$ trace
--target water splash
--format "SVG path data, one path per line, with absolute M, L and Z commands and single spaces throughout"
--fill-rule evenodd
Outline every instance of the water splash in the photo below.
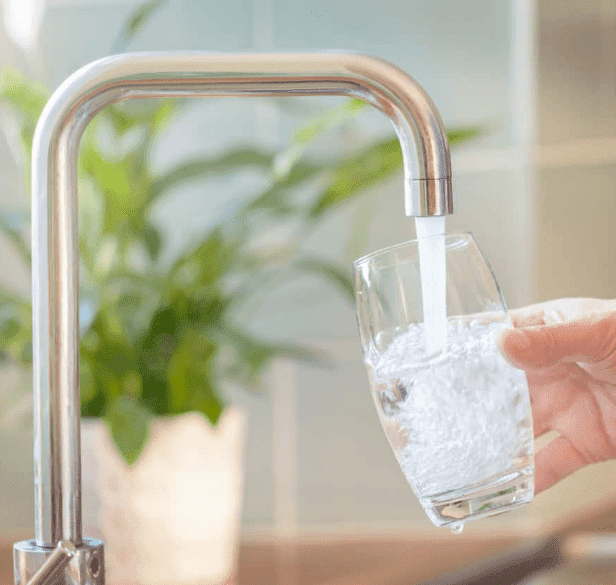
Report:
M 459 534 L 463 531 L 464 527 L 464 523 L 462 522 L 456 522 L 451 525 L 451 532 L 455 534 Z

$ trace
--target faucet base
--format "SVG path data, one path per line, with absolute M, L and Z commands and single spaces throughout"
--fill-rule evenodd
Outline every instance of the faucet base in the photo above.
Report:
M 65 568 L 56 572 L 43 581 L 46 585 L 104 585 L 105 581 L 104 570 L 104 545 L 102 541 L 94 539 L 84 538 L 82 544 L 76 548 L 76 552 Z M 13 545 L 14 569 L 14 585 L 26 585 L 55 549 L 37 546 L 35 540 L 19 541 Z

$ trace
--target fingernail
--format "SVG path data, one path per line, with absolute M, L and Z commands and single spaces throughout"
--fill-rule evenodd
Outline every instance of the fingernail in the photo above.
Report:
M 507 335 L 507 350 L 516 355 L 522 356 L 527 354 L 532 345 L 530 337 L 526 332 L 514 329 Z
M 507 329 L 500 334 L 496 340 L 496 344 L 503 358 L 511 365 L 519 369 L 520 367 L 519 362 L 527 361 L 531 347 L 531 341 L 528 335 L 521 331 L 514 329 Z

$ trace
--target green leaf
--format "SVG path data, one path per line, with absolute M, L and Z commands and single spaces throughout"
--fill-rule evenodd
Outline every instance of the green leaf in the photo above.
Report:
M 170 99 L 165 99 L 159 105 L 154 113 L 150 115 L 148 119 L 149 125 L 152 131 L 159 131 L 167 125 L 178 108 L 178 101 Z
M 355 99 L 347 100 L 338 107 L 328 110 L 325 114 L 310 121 L 310 123 L 300 129 L 294 137 L 294 141 L 302 143 L 306 143 L 312 140 L 333 128 L 350 119 L 355 117 L 358 113 L 366 108 L 369 104 L 363 100 Z
M 289 148 L 285 151 L 281 152 L 276 158 L 274 171 L 277 178 L 286 176 L 304 154 L 309 143 L 332 129 L 341 125 L 354 117 L 369 105 L 365 102 L 358 99 L 345 100 L 340 106 L 326 111 L 325 114 L 313 119 L 296 133 Z
M 151 413 L 147 407 L 138 399 L 129 398 L 125 396 L 118 396 L 109 404 L 104 417 L 110 431 L 113 441 L 121 455 L 128 465 L 133 465 L 138 459 L 143 450 L 149 436 Z
M 49 98 L 50 92 L 46 87 L 27 78 L 25 75 L 11 67 L 6 66 L 0 70 L 0 100 L 9 105 L 19 114 L 23 121 L 30 125 L 35 126 L 45 105 Z
M 389 138 L 375 143 L 339 163 L 333 171 L 333 178 L 326 189 L 318 198 L 310 212 L 310 216 L 314 219 L 320 216 L 334 206 L 346 201 L 360 192 L 392 175 L 402 167 L 402 155 L 398 138 Z
M 176 260 L 170 272 L 170 281 L 174 288 L 180 287 L 185 290 L 201 289 L 214 284 L 228 272 L 230 266 L 237 256 L 237 247 L 232 243 L 227 243 L 223 237 L 220 229 L 215 229 L 195 247 L 187 251 Z
M 102 234 L 104 213 L 104 202 L 100 192 L 97 188 L 95 181 L 84 173 L 80 173 L 78 186 L 79 192 L 79 250 L 87 268 L 90 273 L 94 273 L 94 259 L 99 251 L 100 245 L 100 239 Z
M 102 307 L 103 311 L 112 312 L 117 319 L 122 332 L 130 344 L 136 345 L 149 328 L 153 317 L 160 306 L 161 298 L 161 289 L 156 281 L 152 282 L 136 274 L 112 277 L 103 290 L 108 299 L 108 306 Z
M 43 86 L 30 80 L 21 73 L 10 67 L 5 67 L 0 72 L 0 103 L 6 104 L 15 112 L 19 126 L 19 133 L 24 154 L 24 183 L 26 187 L 26 192 L 29 192 L 30 186 L 32 143 L 36 125 L 50 94 L 49 90 Z
M 314 219 L 320 216 L 331 208 L 348 200 L 363 192 L 368 188 L 383 181 L 402 169 L 403 161 L 399 142 L 396 137 L 378 141 L 348 158 L 343 159 L 332 171 L 333 176 L 327 188 L 323 191 L 310 211 L 310 216 Z M 453 130 L 447 137 L 451 145 L 458 144 L 469 140 L 481 134 L 482 129 L 478 127 Z
M 162 236 L 159 229 L 151 224 L 146 222 L 142 230 L 142 236 L 151 259 L 155 261 L 158 257 L 162 247 Z
M 141 375 L 136 371 L 129 371 L 124 377 L 122 381 L 122 388 L 126 396 L 130 398 L 137 398 L 142 395 L 143 385 L 143 381 Z
M 322 165 L 302 161 L 295 164 L 291 170 L 285 175 L 276 177 L 267 189 L 247 205 L 246 212 L 250 212 L 260 209 L 273 212 L 275 215 L 282 216 L 298 211 L 298 206 L 293 204 L 289 201 L 293 189 L 318 177 L 322 173 L 323 169 Z
M 183 163 L 159 177 L 151 184 L 143 207 L 149 207 L 165 193 L 181 184 L 216 174 L 224 174 L 250 167 L 256 167 L 270 170 L 274 156 L 257 149 L 249 148 L 238 148 L 213 159 L 200 159 Z
M 233 352 L 233 358 L 226 368 L 226 376 L 250 387 L 258 386 L 262 372 L 276 359 L 281 358 L 302 361 L 322 366 L 331 363 L 323 353 L 297 344 L 281 343 L 274 343 L 258 339 L 245 332 L 228 325 L 216 332 L 219 336 L 222 344 L 231 348 Z
M 448 140 L 450 147 L 469 141 L 485 133 L 485 128 L 480 126 L 470 126 L 472 127 L 453 128 L 448 130 L 447 133 Z
M 316 258 L 304 258 L 293 263 L 293 267 L 319 276 L 330 282 L 339 289 L 350 302 L 355 303 L 355 298 L 354 283 L 348 272 L 342 269 L 336 264 Z
M 30 308 L 30 301 L 25 299 L 12 291 L 6 289 L 0 286 L 0 304 L 5 305 L 5 304 L 12 305 L 17 307 Z
M 26 366 L 30 365 L 32 361 L 32 313 L 30 303 L 0 290 L 0 349 L 5 357 L 16 363 Z
M 111 160 L 106 157 L 92 145 L 87 145 L 83 153 L 83 168 L 103 192 L 104 200 L 104 210 L 103 233 L 117 232 L 120 225 L 125 224 L 128 217 L 135 213 L 139 208 L 144 193 L 140 193 L 130 181 L 131 173 L 130 165 L 134 159 L 129 155 L 120 160 Z
M 220 294 L 216 287 L 206 287 L 195 291 L 189 296 L 183 291 L 175 291 L 173 297 L 172 306 L 175 317 L 178 321 L 190 323 L 190 326 L 203 331 L 219 323 L 229 305 L 229 301 Z
M 152 103 L 134 102 L 127 102 L 111 105 L 104 109 L 100 116 L 109 122 L 117 136 L 121 138 L 126 133 L 134 128 L 141 127 L 150 134 L 163 128 L 171 118 L 173 114 L 177 109 L 177 104 L 176 100 L 168 99 L 156 100 Z
M 124 28 L 116 39 L 112 52 L 117 53 L 123 52 L 139 30 L 144 26 L 150 17 L 165 4 L 166 0 L 150 0 L 145 2 L 135 9 L 127 21 Z
M 167 378 L 167 369 L 171 358 L 179 342 L 180 334 L 180 323 L 172 308 L 168 306 L 160 306 L 152 319 L 148 332 L 137 348 L 138 355 L 137 360 L 139 371 L 143 379 L 142 399 L 154 413 L 161 415 L 169 413 L 169 390 Z
M 92 370 L 92 367 L 88 358 L 82 352 L 79 363 L 80 369 L 80 394 L 82 403 L 87 403 L 94 399 L 97 393 L 97 386 L 96 379 Z
M 115 105 L 112 105 L 103 110 L 104 114 L 111 124 L 117 135 L 121 136 L 139 124 L 140 120 L 130 115 L 122 108 Z
M 181 342 L 176 348 L 171 358 L 167 371 L 167 375 L 169 387 L 169 402 L 170 412 L 176 414 L 194 410 L 201 412 L 212 424 L 216 424 L 222 412 L 223 405 L 216 392 L 213 376 L 213 360 L 217 347 L 212 340 L 195 330 L 188 330 L 184 336 Z
M 108 120 L 117 136 L 121 138 L 126 133 L 134 128 L 142 125 L 150 117 L 150 113 L 148 111 L 144 120 L 144 116 L 134 115 L 130 109 L 122 106 L 123 105 L 109 105 L 100 115 Z

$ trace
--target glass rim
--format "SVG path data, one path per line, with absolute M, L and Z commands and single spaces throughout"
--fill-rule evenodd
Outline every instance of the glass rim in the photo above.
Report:
M 389 246 L 388 246 L 365 255 L 355 260 L 353 265 L 356 270 L 361 265 L 380 256 L 383 256 L 399 249 L 403 249 L 412 245 L 418 245 L 420 239 L 417 238 Z M 461 231 L 459 232 L 447 232 L 444 234 L 436 234 L 422 239 L 422 241 L 440 237 L 444 235 L 446 248 L 447 246 L 447 240 L 454 237 L 470 240 L 477 246 L 477 244 L 473 232 L 469 231 Z

